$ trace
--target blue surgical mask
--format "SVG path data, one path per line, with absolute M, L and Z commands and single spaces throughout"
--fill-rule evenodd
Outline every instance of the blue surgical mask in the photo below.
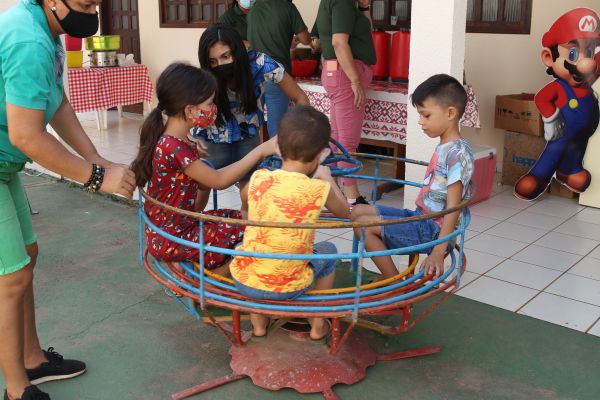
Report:
M 238 0 L 238 5 L 243 8 L 247 10 L 252 8 L 255 5 L 256 1 L 257 0 Z

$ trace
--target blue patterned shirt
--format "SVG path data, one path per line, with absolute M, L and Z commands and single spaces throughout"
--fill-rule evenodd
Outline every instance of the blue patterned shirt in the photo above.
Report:
M 205 129 L 193 129 L 193 138 L 200 138 L 217 143 L 232 143 L 243 139 L 242 133 L 247 132 L 248 136 L 253 137 L 257 135 L 264 122 L 264 118 L 263 99 L 265 87 L 267 82 L 279 83 L 283 79 L 285 71 L 282 65 L 267 55 L 250 49 L 248 53 L 251 71 L 254 81 L 254 90 L 257 101 L 257 109 L 255 113 L 245 114 L 237 97 L 235 92 L 228 88 L 227 91 L 232 117 L 224 124 L 220 127 L 214 124 Z

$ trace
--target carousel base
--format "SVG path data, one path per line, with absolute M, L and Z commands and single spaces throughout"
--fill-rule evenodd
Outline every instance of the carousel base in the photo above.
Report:
M 314 342 L 309 339 L 291 335 L 283 330 L 270 332 L 268 337 L 259 339 L 253 338 L 249 340 L 242 346 L 231 346 L 230 353 L 232 358 L 230 363 L 233 373 L 173 394 L 173 400 L 181 400 L 248 376 L 256 386 L 273 391 L 288 387 L 302 393 L 322 393 L 326 400 L 338 399 L 332 389 L 334 385 L 340 383 L 351 385 L 363 379 L 367 368 L 373 365 L 379 360 L 394 360 L 436 353 L 440 351 L 439 347 L 435 346 L 388 354 L 379 355 L 372 350 L 366 338 L 358 332 L 353 332 L 337 354 L 331 355 L 327 344 Z

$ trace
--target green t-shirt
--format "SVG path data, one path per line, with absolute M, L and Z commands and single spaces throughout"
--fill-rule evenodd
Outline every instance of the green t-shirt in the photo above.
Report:
M 376 56 L 371 34 L 371 28 L 369 19 L 360 12 L 356 6 L 354 0 L 321 0 L 319 6 L 315 24 L 312 30 L 312 35 L 320 37 L 323 57 L 326 59 L 335 59 L 336 57 L 332 44 L 332 35 L 336 33 L 344 33 L 349 34 L 349 44 L 354 58 L 362 61 L 368 65 L 374 65 L 376 62 Z
M 266 54 L 270 56 L 283 65 L 287 73 L 291 73 L 290 46 L 294 35 L 302 32 L 307 29 L 295 5 L 290 0 L 262 0 L 259 4 L 255 5 L 250 11 L 248 15 L 248 38 L 253 49 Z
M 239 8 L 237 3 L 236 3 L 219 17 L 219 22 L 230 26 L 235 29 L 243 40 L 247 40 L 247 15 L 242 12 Z
M 21 0 L 18 4 L 0 15 L 0 75 L 0 162 L 24 163 L 31 160 L 9 142 L 6 108 L 7 103 L 25 108 L 45 111 L 44 123 L 49 123 L 62 101 L 63 89 L 64 50 L 59 38 L 52 39 L 44 12 L 35 0 Z

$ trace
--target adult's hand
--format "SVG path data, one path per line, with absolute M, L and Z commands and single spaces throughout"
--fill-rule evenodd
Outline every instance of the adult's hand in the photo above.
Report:
M 133 191 L 135 190 L 135 175 L 126 165 L 114 164 L 106 169 L 104 178 L 100 189 L 102 192 L 109 193 L 119 194 L 129 199 L 131 199 L 133 195 Z
M 363 107 L 365 100 L 365 95 L 364 90 L 360 81 L 356 81 L 351 83 L 351 88 L 354 94 L 354 105 L 359 109 Z
M 116 163 L 115 163 L 104 158 L 98 154 L 96 154 L 88 159 L 89 162 L 94 163 L 103 167 L 106 169 L 116 165 L 121 165 Z

